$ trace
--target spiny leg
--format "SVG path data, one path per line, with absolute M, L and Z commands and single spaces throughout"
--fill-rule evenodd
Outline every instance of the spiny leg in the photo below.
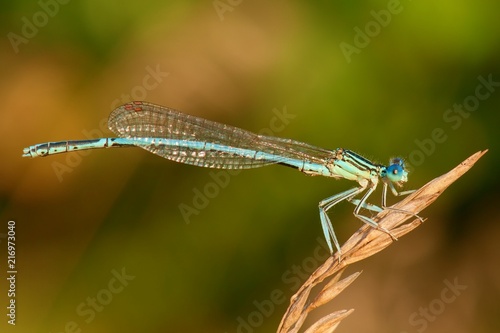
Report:
M 369 203 L 366 202 L 362 204 L 362 208 L 379 213 L 383 211 L 384 209 L 376 205 Z M 360 204 L 359 203 L 362 201 L 359 199 L 350 198 L 352 199 L 348 199 L 348 201 L 356 206 Z
M 372 219 L 359 213 L 362 207 L 372 207 L 370 208 L 376 207 L 376 206 L 369 204 L 366 203 L 367 198 L 371 195 L 376 188 L 376 184 L 372 183 L 371 183 L 367 191 L 359 201 L 353 213 L 359 219 L 365 223 L 376 229 L 384 232 L 388 234 L 393 240 L 397 240 L 397 238 L 389 231 L 385 228 L 381 226 L 376 222 Z
M 418 215 L 414 213 L 404 210 L 387 206 L 386 203 L 387 190 L 388 184 L 384 183 L 383 191 L 382 196 L 382 208 L 376 205 L 365 202 L 361 205 L 362 208 L 379 213 L 386 209 L 411 215 L 419 219 L 423 222 L 423 219 Z M 398 192 L 390 182 L 391 192 L 396 196 L 403 196 L 415 192 L 415 190 L 409 190 L 401 192 Z M 352 198 L 347 201 L 357 206 L 361 203 L 361 199 L 356 199 Z
M 339 262 L 341 255 L 341 251 L 339 243 L 336 236 L 331 222 L 326 212 L 335 205 L 343 200 L 348 200 L 357 195 L 365 190 L 365 187 L 356 187 L 332 196 L 320 201 L 319 206 L 319 211 L 322 228 L 328 246 L 330 250 L 331 254 L 333 254 L 332 240 L 339 254 Z
M 418 215 L 415 213 L 400 209 L 397 208 L 387 207 L 386 200 L 387 192 L 387 188 L 390 187 L 391 191 L 392 192 L 394 196 L 403 196 L 415 192 L 415 190 L 409 190 L 401 192 L 397 191 L 392 183 L 384 183 L 384 185 L 382 193 L 382 208 L 406 214 L 411 215 L 417 218 L 422 222 L 424 222 L 423 218 L 422 218 Z
M 414 213 L 403 211 L 405 210 L 400 210 L 395 208 L 387 207 L 386 203 L 387 185 L 388 184 L 384 184 L 384 187 L 382 197 L 382 208 L 376 205 L 366 202 L 362 203 L 362 208 L 379 213 L 386 209 L 397 210 L 395 211 L 405 212 L 409 214 L 413 214 Z M 402 192 L 397 192 L 394 188 L 393 194 L 396 196 L 402 196 L 415 192 L 415 190 L 410 190 Z M 357 199 L 352 198 L 348 199 L 348 201 L 356 206 L 360 205 L 361 199 Z

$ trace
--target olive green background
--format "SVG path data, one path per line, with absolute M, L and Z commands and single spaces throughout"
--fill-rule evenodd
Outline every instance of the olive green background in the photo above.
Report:
M 0 14 L 0 129 L 0 261 L 0 331 L 11 332 L 274 332 L 294 291 L 325 257 L 317 204 L 322 199 L 356 185 L 349 181 L 306 176 L 290 168 L 274 166 L 234 174 L 173 163 L 139 149 L 118 149 L 66 154 L 39 159 L 21 158 L 23 148 L 36 143 L 113 135 L 106 127 L 107 115 L 119 104 L 138 98 L 248 130 L 287 137 L 330 149 L 345 147 L 379 163 L 387 163 L 390 157 L 401 156 L 412 166 L 406 189 L 416 188 L 449 170 L 478 150 L 490 149 L 480 162 L 422 214 L 428 222 L 384 251 L 349 270 L 363 270 L 361 277 L 333 302 L 313 314 L 307 324 L 336 309 L 357 309 L 339 328 L 338 332 L 494 332 L 500 330 L 499 193 L 500 7 L 495 1 L 335 1 L 140 1 L 44 0 L 3 2 Z M 16 292 L 17 326 L 7 325 L 7 221 L 16 221 Z M 351 215 L 354 207 L 345 202 L 329 212 L 342 242 L 362 224 Z M 456 282 L 465 288 L 452 293 L 449 285 Z M 377 205 L 381 196 L 379 191 L 370 198 Z

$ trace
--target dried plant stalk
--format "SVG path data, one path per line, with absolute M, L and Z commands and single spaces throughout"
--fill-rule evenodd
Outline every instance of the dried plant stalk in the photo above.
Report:
M 309 312 L 318 307 L 328 303 L 356 279 L 361 273 L 355 273 L 345 279 L 339 280 L 343 270 L 349 265 L 373 255 L 379 252 L 393 243 L 393 239 L 387 234 L 364 224 L 359 230 L 355 232 L 341 248 L 342 254 L 340 262 L 337 254 L 328 258 L 325 263 L 316 269 L 302 286 L 291 298 L 290 304 L 282 319 L 277 333 L 295 333 L 299 331 Z M 470 169 L 488 150 L 475 153 L 448 173 L 434 179 L 392 207 L 408 212 L 418 213 L 433 203 L 444 190 Z M 394 236 L 400 238 L 422 224 L 420 220 L 399 211 L 387 209 L 378 214 L 374 219 L 379 225 L 391 231 Z M 342 320 L 348 316 L 354 309 L 337 311 L 322 318 L 308 329 L 305 333 L 314 333 L 333 332 Z M 313 300 L 309 300 L 310 291 L 317 285 L 334 274 L 336 274 L 317 295 Z M 404 221 L 413 218 L 411 222 L 403 225 Z

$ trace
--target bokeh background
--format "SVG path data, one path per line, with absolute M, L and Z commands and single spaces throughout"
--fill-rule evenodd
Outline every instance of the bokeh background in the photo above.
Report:
M 292 138 L 326 148 L 346 147 L 383 164 L 393 155 L 406 158 L 412 169 L 406 189 L 416 188 L 447 171 L 478 150 L 490 149 L 477 165 L 423 213 L 427 223 L 386 250 L 350 269 L 364 270 L 362 276 L 340 296 L 308 319 L 307 325 L 334 309 L 357 309 L 340 327 L 339 332 L 498 332 L 500 328 L 499 201 L 500 23 L 496 1 L 319 1 L 169 1 L 25 0 L 4 2 L 0 13 L 1 161 L 0 166 L 1 332 L 275 332 L 292 294 L 324 257 L 317 204 L 321 199 L 352 187 L 353 183 L 303 175 L 292 169 L 274 166 L 231 174 L 173 163 L 139 149 L 112 149 L 34 159 L 21 158 L 23 147 L 42 142 L 113 135 L 106 127 L 107 116 L 116 105 L 132 100 L 145 100 L 254 131 Z M 7 325 L 6 236 L 9 219 L 16 222 L 17 326 Z M 362 224 L 352 216 L 352 205 L 342 204 L 329 212 L 340 239 L 344 241 Z M 379 192 L 371 200 L 379 203 Z M 449 284 L 462 286 L 451 291 Z

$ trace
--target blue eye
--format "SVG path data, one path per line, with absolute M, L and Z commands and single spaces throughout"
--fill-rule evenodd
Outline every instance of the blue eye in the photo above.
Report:
M 404 168 L 404 163 L 402 159 L 400 158 L 395 158 L 390 161 L 391 163 L 386 169 L 386 174 L 385 176 L 392 182 L 406 182 L 408 173 L 407 172 Z

